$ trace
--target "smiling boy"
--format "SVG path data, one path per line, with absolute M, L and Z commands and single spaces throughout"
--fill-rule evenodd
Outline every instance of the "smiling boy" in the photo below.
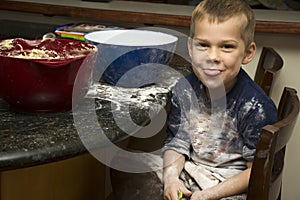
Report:
M 163 149 L 164 155 L 164 171 L 163 175 L 164 189 L 164 199 L 171 200 L 177 200 L 179 192 L 192 200 L 231 199 L 245 199 L 255 150 L 261 128 L 265 125 L 274 123 L 277 119 L 277 112 L 274 103 L 263 91 L 246 73 L 241 66 L 249 63 L 254 57 L 256 50 L 254 39 L 255 19 L 251 8 L 243 0 L 203 0 L 195 9 L 192 15 L 190 38 L 188 44 L 189 52 L 192 62 L 193 73 L 183 81 L 179 81 L 173 91 L 171 111 L 168 118 L 168 126 L 167 130 L 168 136 Z
M 188 42 L 188 48 L 192 63 L 193 73 L 179 80 L 172 90 L 171 107 L 167 122 L 167 137 L 162 150 L 163 157 L 141 153 L 138 161 L 149 168 L 149 173 L 140 174 L 119 172 L 116 170 L 112 170 L 113 189 L 117 199 L 143 200 L 154 199 L 176 200 L 180 197 L 192 200 L 240 200 L 245 199 L 254 155 L 260 131 L 263 126 L 277 121 L 277 111 L 273 102 L 264 92 L 247 74 L 242 68 L 242 65 L 248 64 L 254 57 L 256 50 L 254 39 L 255 19 L 251 8 L 242 0 L 203 0 L 194 10 L 192 15 L 190 36 Z M 126 157 L 126 163 L 133 167 L 133 159 Z M 157 170 L 156 166 L 162 166 L 163 161 L 163 170 Z

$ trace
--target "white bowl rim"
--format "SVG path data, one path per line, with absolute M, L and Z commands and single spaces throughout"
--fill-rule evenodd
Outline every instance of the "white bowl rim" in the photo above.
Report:
M 177 42 L 178 38 L 176 36 L 162 32 L 145 30 L 130 29 L 126 29 L 124 30 L 109 30 L 97 31 L 89 33 L 84 36 L 87 41 L 90 42 L 98 44 L 102 44 L 122 46 L 153 46 L 164 45 L 173 43 Z M 130 37 L 132 38 L 127 38 Z

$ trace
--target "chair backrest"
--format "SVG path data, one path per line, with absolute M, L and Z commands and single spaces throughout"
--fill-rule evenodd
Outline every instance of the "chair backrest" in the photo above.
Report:
M 263 47 L 259 60 L 255 75 L 254 80 L 258 85 L 262 87 L 262 88 L 268 96 L 269 95 L 272 86 L 274 75 L 275 77 L 276 72 L 280 70 L 283 66 L 283 60 L 282 58 L 273 48 L 269 47 Z
M 263 126 L 258 142 L 251 171 L 250 179 L 248 189 L 247 200 L 275 200 L 281 198 L 282 174 L 284 165 L 285 151 L 286 146 L 292 134 L 295 122 L 299 113 L 299 100 L 296 89 L 285 87 L 280 100 L 278 108 L 278 120 L 275 124 Z

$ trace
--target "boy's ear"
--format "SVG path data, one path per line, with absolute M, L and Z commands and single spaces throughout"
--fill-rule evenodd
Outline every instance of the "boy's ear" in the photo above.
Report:
M 247 49 L 246 49 L 244 58 L 243 59 L 242 64 L 247 64 L 254 58 L 256 51 L 256 44 L 253 42 L 252 42 Z

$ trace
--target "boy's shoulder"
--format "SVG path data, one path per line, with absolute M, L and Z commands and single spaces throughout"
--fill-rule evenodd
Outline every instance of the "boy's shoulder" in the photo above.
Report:
M 253 79 L 247 74 L 245 70 L 241 68 L 241 69 L 237 76 L 237 80 L 235 84 L 231 90 L 226 94 L 227 102 L 228 103 L 233 102 L 231 101 L 238 102 L 239 102 L 240 105 L 248 102 L 253 100 L 254 99 L 258 102 L 264 104 L 269 104 L 271 108 L 276 108 L 274 103 L 272 99 L 267 95 L 259 85 L 255 83 Z M 180 79 L 177 83 L 175 88 L 179 91 L 180 91 L 180 93 L 185 90 L 191 90 L 195 92 L 196 92 L 197 96 L 201 95 L 205 95 L 205 92 L 203 83 L 202 83 L 193 72 L 188 75 Z
M 234 98 L 242 98 L 249 99 L 256 98 L 267 101 L 272 101 L 270 98 L 256 82 L 241 68 L 240 72 L 238 73 L 237 80 L 234 86 L 230 92 L 229 92 L 228 96 L 237 96 Z
M 241 69 L 237 76 L 237 80 L 234 86 L 231 91 L 227 93 L 227 98 L 244 99 L 252 99 L 253 97 L 268 101 L 272 101 L 265 93 L 261 87 L 257 84 L 254 81 L 246 72 L 246 71 L 241 68 Z M 204 86 L 202 82 L 201 82 L 193 72 L 188 75 L 184 77 L 178 82 L 177 86 L 184 86 L 186 89 L 188 83 L 190 87 L 195 90 L 199 90 L 199 88 L 204 88 Z
M 243 107 L 252 105 L 259 109 L 259 108 L 263 108 L 266 112 L 269 112 L 275 114 L 277 113 L 277 109 L 276 106 L 273 101 L 264 91 L 259 85 L 255 83 L 253 79 L 242 69 L 241 69 L 238 75 L 236 84 L 235 85 L 231 91 L 227 94 L 227 100 L 230 102 L 234 102 L 238 104 L 238 107 L 243 105 Z

